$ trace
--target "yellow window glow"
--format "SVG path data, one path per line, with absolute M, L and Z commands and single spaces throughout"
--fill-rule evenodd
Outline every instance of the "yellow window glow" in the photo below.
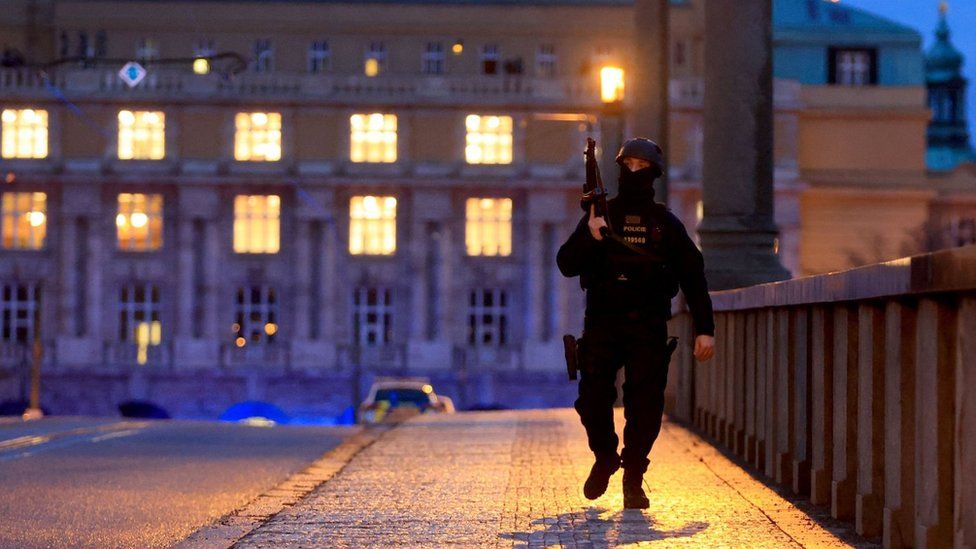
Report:
M 276 195 L 236 195 L 234 203 L 234 252 L 239 253 L 277 253 L 280 248 L 280 197 Z
M 392 114 L 372 113 L 370 114 L 355 114 L 350 117 L 350 161 L 360 163 L 392 163 L 397 161 L 397 116 Z
M 39 159 L 48 157 L 48 114 L 47 110 L 25 109 L 4 109 L 0 115 L 0 143 L 0 157 L 7 158 Z
M 391 196 L 353 196 L 350 201 L 349 253 L 353 255 L 389 255 L 394 253 L 396 248 L 396 198 Z
M 239 161 L 277 161 L 281 159 L 281 113 L 274 113 L 255 112 L 253 113 L 237 113 L 235 120 L 235 159 Z
M 465 154 L 467 164 L 510 164 L 512 160 L 513 139 L 512 135 L 513 127 L 513 120 L 511 116 L 484 116 L 473 114 L 466 117 L 465 123 L 467 132 Z
M 469 198 L 466 202 L 466 229 L 465 238 L 467 254 L 471 256 L 510 256 L 512 249 L 512 200 L 508 198 Z
M 165 157 L 165 113 L 158 111 L 139 111 L 121 110 L 118 115 L 119 126 L 118 133 L 118 157 L 123 160 L 159 160 Z
M 163 196 L 158 194 L 119 193 L 118 198 L 118 211 L 116 219 L 118 247 L 122 250 L 131 251 L 151 251 L 160 249 L 162 245 L 162 236 L 163 221 L 162 210 Z
M 17 249 L 38 250 L 44 247 L 46 235 L 46 194 L 42 192 L 5 192 L 2 196 L 0 211 L 0 239 L 2 239 L 2 247 L 6 249 Z
M 600 72 L 601 86 L 601 100 L 605 103 L 612 103 L 622 101 L 624 97 L 624 72 L 622 68 L 610 66 L 602 67 Z

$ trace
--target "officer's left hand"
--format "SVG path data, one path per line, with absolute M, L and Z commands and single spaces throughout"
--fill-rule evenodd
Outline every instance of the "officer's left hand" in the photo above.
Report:
M 711 359 L 714 355 L 714 338 L 709 335 L 698 335 L 695 340 L 694 357 L 700 362 L 705 362 Z

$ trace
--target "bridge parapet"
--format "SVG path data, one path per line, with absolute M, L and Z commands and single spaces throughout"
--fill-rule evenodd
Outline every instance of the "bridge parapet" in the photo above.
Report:
M 695 363 L 691 356 L 692 327 L 687 313 L 675 315 L 670 331 L 684 340 L 672 364 L 667 403 L 670 415 L 687 421 L 774 480 L 821 505 L 830 505 L 832 516 L 854 521 L 859 534 L 882 538 L 886 547 L 976 546 L 976 245 L 822 275 L 714 293 L 717 357 L 707 364 Z

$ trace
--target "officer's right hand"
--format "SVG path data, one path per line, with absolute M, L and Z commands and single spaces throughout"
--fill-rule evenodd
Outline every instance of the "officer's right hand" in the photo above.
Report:
M 596 217 L 595 212 L 595 205 L 591 203 L 588 225 L 590 232 L 594 239 L 600 241 L 604 238 L 599 230 L 603 227 L 607 227 L 607 223 L 603 217 Z

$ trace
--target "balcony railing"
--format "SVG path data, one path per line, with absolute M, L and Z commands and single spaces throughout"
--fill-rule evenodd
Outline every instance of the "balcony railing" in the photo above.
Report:
M 49 82 L 36 72 L 23 69 L 2 69 L 0 73 L 0 93 L 9 97 L 26 98 L 50 97 L 53 88 L 76 98 L 124 97 L 146 99 L 200 100 L 217 99 L 228 96 L 261 98 L 278 97 L 299 101 L 368 102 L 388 100 L 400 103 L 461 103 L 475 101 L 482 103 L 503 103 L 516 102 L 584 106 L 600 106 L 599 83 L 589 78 L 541 79 L 512 75 L 486 76 L 417 76 L 383 75 L 377 77 L 280 73 L 267 74 L 245 73 L 226 78 L 216 74 L 201 75 L 166 69 L 153 69 L 138 86 L 130 89 L 118 76 L 116 70 L 96 69 L 65 69 L 52 74 Z

